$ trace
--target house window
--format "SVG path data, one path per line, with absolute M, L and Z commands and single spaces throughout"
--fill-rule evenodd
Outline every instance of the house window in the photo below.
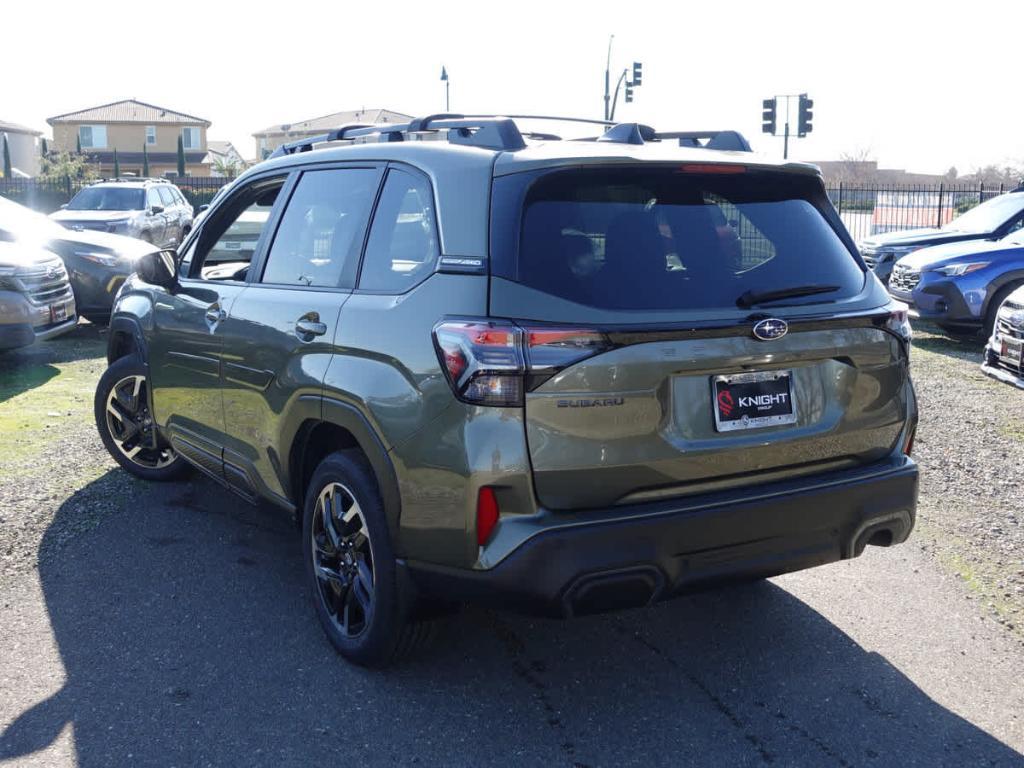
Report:
M 186 127 L 182 129 L 182 139 L 184 149 L 200 149 L 200 129 L 193 127 Z
M 79 127 L 79 138 L 82 149 L 102 149 L 107 147 L 107 143 L 106 126 L 100 125 L 83 125 Z
M 146 138 L 146 144 L 151 146 L 156 144 L 156 126 L 146 126 L 145 132 Z

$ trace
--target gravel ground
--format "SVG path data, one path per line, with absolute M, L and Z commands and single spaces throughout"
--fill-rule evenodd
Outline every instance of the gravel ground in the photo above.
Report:
M 116 465 L 99 442 L 93 421 L 92 402 L 94 385 L 105 366 L 105 338 L 96 326 L 85 324 L 61 339 L 0 355 L 0 495 L 0 580 L 38 567 L 43 535 L 53 523 L 55 511 L 68 499 L 74 497 L 74 514 L 63 516 L 61 525 L 46 538 L 46 547 L 60 546 L 98 523 L 104 516 L 123 507 L 127 501 L 124 489 L 136 487 L 132 479 L 120 473 L 107 474 Z M 88 493 L 74 495 L 85 487 Z
M 916 536 L 929 546 L 940 565 L 962 577 L 971 598 L 981 601 L 985 610 L 1024 638 L 1024 486 L 1021 482 L 1021 469 L 1024 465 L 1024 391 L 991 380 L 980 372 L 982 342 L 977 339 L 951 339 L 926 326 L 917 328 L 911 365 L 922 414 L 913 453 L 923 467 Z

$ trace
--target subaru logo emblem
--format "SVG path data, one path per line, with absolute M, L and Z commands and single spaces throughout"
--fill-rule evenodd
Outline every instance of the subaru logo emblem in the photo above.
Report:
M 787 334 L 788 330 L 788 325 L 786 321 L 776 318 L 769 318 L 760 321 L 753 326 L 753 335 L 760 340 L 775 340 L 781 338 Z

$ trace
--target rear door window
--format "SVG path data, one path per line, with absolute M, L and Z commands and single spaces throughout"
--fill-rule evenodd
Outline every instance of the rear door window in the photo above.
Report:
M 686 172 L 683 167 L 581 169 L 549 172 L 533 179 L 508 176 L 495 180 L 492 231 L 492 273 L 566 300 L 603 309 L 650 310 L 736 308 L 738 298 L 748 290 L 758 293 L 812 284 L 835 286 L 837 290 L 811 298 L 794 299 L 788 303 L 810 303 L 849 297 L 863 289 L 865 273 L 823 213 L 820 186 L 816 179 L 768 172 L 718 174 Z
M 268 255 L 261 282 L 289 285 L 331 287 L 341 287 L 347 274 L 349 287 L 359 256 L 371 207 L 378 189 L 380 173 L 376 168 L 345 168 L 308 171 L 303 173 L 287 205 Z

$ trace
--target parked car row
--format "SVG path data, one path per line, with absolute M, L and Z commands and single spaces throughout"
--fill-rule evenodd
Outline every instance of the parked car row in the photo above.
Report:
M 107 322 L 115 294 L 133 270 L 138 257 L 155 249 L 152 245 L 138 239 L 96 231 L 64 229 L 44 215 L 0 197 L 0 349 L 16 348 L 72 330 L 81 315 L 95 322 Z
M 1024 389 L 1024 366 L 1021 359 L 1024 346 L 1024 192 L 1014 191 L 988 200 L 961 215 L 942 228 L 914 230 L 892 233 L 863 240 L 859 245 L 863 260 L 888 287 L 890 296 L 907 305 L 910 317 L 926 320 L 953 334 L 973 334 L 983 330 L 986 341 L 984 373 Z

